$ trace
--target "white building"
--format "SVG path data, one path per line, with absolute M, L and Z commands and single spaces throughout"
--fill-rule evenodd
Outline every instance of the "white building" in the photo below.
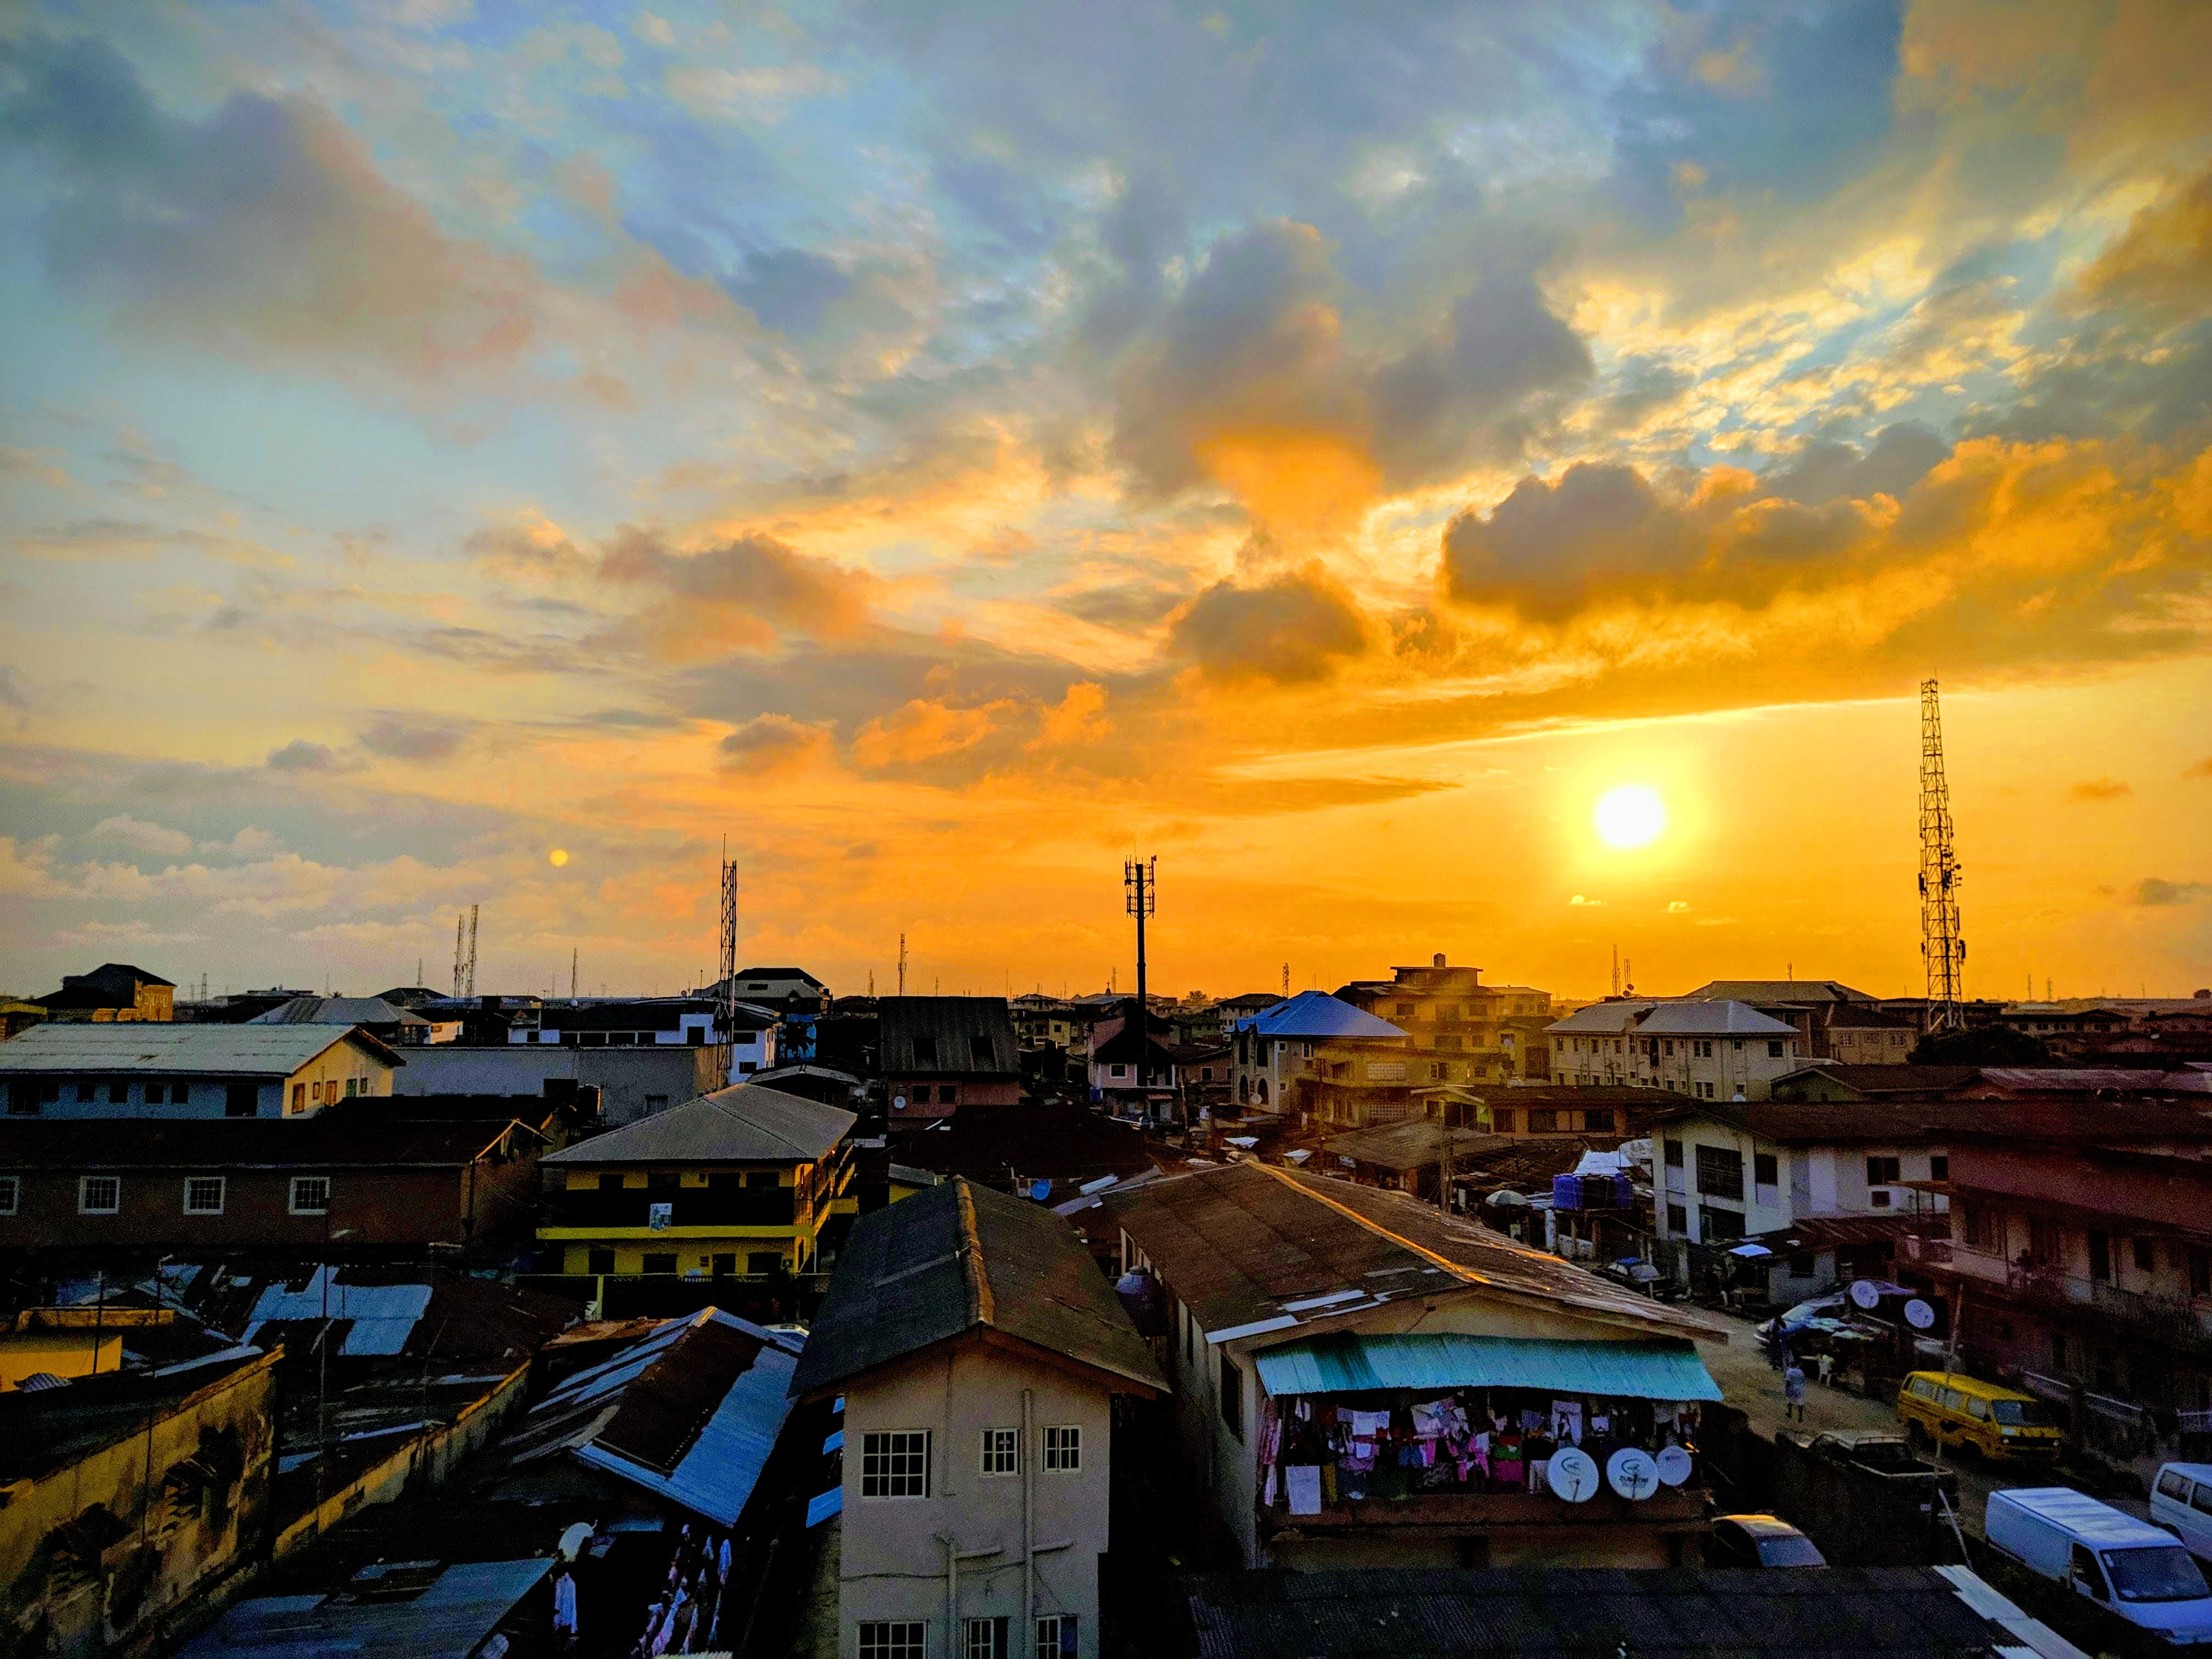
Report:
M 1740 1002 L 1614 1000 L 1595 1004 L 1550 1025 L 1555 1078 L 1559 1082 L 1662 1089 L 1701 1100 L 1765 1100 L 1773 1080 L 1799 1067 L 1803 1042 L 1796 1028 Z
M 1053 1211 L 956 1178 L 862 1218 L 850 1233 L 792 1385 L 802 1400 L 845 1399 L 838 1653 L 934 1659 L 1026 1659 L 1099 1654 L 1097 1562 L 1109 1549 L 1113 1395 L 1157 1396 L 1166 1386 L 1152 1356 L 1078 1236 Z
M 48 1024 L 33 1027 L 0 1046 L 0 1089 L 4 1089 L 8 1118 L 179 1118 L 301 1117 L 349 1098 L 392 1096 L 396 1072 L 408 1062 L 393 1048 L 360 1029 L 323 1024 L 227 1025 L 130 1022 L 122 1024 Z
M 1563 1085 L 1638 1086 L 1628 1033 L 1657 1004 L 1646 1000 L 1612 999 L 1589 1006 L 1546 1027 L 1551 1039 L 1553 1081 Z

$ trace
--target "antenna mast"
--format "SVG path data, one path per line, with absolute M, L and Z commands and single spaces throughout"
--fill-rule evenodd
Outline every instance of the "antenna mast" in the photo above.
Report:
M 472 903 L 468 913 L 467 946 L 465 969 L 465 987 L 462 995 L 473 998 L 476 994 L 476 980 L 477 959 L 478 905 Z
M 1125 910 L 1135 919 L 1136 941 L 1138 1068 L 1137 1078 L 1140 1092 L 1147 1085 L 1146 1061 L 1149 1045 L 1149 1008 L 1146 997 L 1147 966 L 1145 925 L 1156 910 L 1156 857 L 1147 860 L 1125 860 Z
M 1932 1032 L 1960 1029 L 1965 1022 L 1961 1007 L 1965 945 L 1961 936 L 1958 890 L 1963 877 L 1953 848 L 1954 825 L 1943 757 L 1937 681 L 1932 678 L 1921 682 L 1921 758 L 1919 798 L 1920 860 L 1919 875 L 1924 968 L 1928 1006 L 1926 1029 Z
M 579 952 L 578 947 L 572 947 L 571 981 L 569 996 L 572 1002 L 577 999 L 577 969 Z
M 457 912 L 456 925 L 456 940 L 453 973 L 453 996 L 457 1000 L 465 995 L 465 919 Z
M 902 998 L 905 997 L 908 961 L 907 938 L 902 932 L 899 936 L 897 966 L 897 994 Z
M 720 891 L 719 1012 L 720 1018 L 719 1043 L 724 1048 L 723 1082 L 729 1082 L 730 1054 L 736 1028 L 738 908 L 738 865 L 727 858 L 726 834 L 720 866 Z

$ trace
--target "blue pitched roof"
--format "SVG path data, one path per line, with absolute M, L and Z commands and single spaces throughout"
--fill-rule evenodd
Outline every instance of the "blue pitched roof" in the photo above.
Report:
M 1403 1030 L 1323 992 L 1310 989 L 1271 1006 L 1249 1018 L 1237 1022 L 1238 1029 L 1250 1028 L 1261 1036 L 1303 1038 L 1380 1038 L 1405 1036 Z
M 1670 1401 L 1720 1401 L 1721 1393 L 1688 1340 L 1571 1340 L 1415 1333 L 1412 1334 L 1339 1334 L 1303 1340 L 1261 1352 L 1255 1359 L 1262 1383 L 1273 1396 L 1402 1388 L 1500 1387 Z

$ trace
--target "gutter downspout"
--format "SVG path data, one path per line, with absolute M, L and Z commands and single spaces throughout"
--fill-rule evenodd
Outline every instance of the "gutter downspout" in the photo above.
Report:
M 955 1535 L 949 1531 L 935 1534 L 938 1540 L 943 1545 L 945 1553 L 945 1607 L 948 1648 L 957 1640 L 957 1546 Z
M 1023 1595 L 1021 1624 L 1013 1644 L 1015 1654 L 1035 1657 L 1035 1534 L 1034 1515 L 1035 1481 L 1034 1431 L 1034 1389 L 1025 1388 L 1022 1392 L 1022 1502 Z

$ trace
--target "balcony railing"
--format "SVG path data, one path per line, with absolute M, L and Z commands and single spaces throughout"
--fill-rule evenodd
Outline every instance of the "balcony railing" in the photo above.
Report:
M 1632 1502 L 1605 1491 L 1580 1504 L 1568 1504 L 1550 1492 L 1418 1493 L 1399 1498 L 1340 1501 L 1311 1515 L 1291 1515 L 1285 1501 L 1257 1508 L 1261 1529 L 1271 1534 L 1294 1528 L 1306 1532 L 1416 1527 L 1492 1528 L 1686 1522 L 1702 1519 L 1706 1497 L 1701 1480 L 1680 1488 L 1662 1488 L 1648 1498 Z
M 550 1227 L 601 1228 L 647 1228 L 653 1225 L 654 1206 L 668 1206 L 667 1227 L 684 1228 L 714 1226 L 790 1226 L 803 1217 L 791 1187 L 717 1190 L 693 1188 L 559 1191 L 547 1194 L 540 1224 Z
M 2106 1280 L 2078 1277 L 2048 1269 L 2021 1266 L 1953 1241 L 1949 1265 L 1962 1276 L 2003 1285 L 2008 1291 L 2030 1303 L 2053 1309 L 2093 1310 L 2153 1339 L 2199 1344 L 2212 1341 L 2212 1304 L 2202 1299 L 2164 1297 L 2124 1289 Z

